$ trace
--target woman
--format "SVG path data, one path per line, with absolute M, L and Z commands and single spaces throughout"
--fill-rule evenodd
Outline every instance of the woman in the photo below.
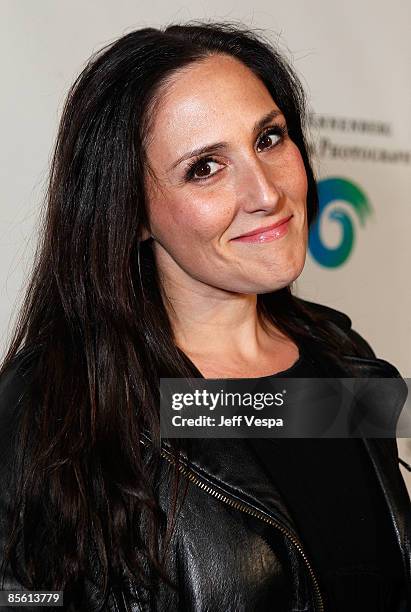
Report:
M 64 109 L 52 165 L 45 228 L 20 321 L 3 366 L 1 395 L 2 443 L 2 516 L 10 521 L 3 529 L 5 588 L 64 590 L 65 610 L 291 611 L 352 610 L 361 599 L 361 609 L 376 612 L 375 584 L 384 585 L 378 610 L 400 610 L 410 606 L 410 502 L 399 470 L 396 439 L 364 440 L 282 440 L 283 445 L 234 440 L 159 441 L 159 377 L 254 378 L 277 376 L 400 376 L 395 367 L 376 357 L 366 341 L 353 330 L 347 314 L 293 297 L 290 286 L 302 271 L 306 255 L 308 228 L 317 211 L 316 187 L 304 137 L 304 95 L 294 71 L 262 35 L 233 24 L 195 23 L 133 31 L 95 55 L 74 83 Z M 329 513 L 327 505 L 347 483 L 325 481 L 325 472 L 317 466 L 307 473 L 303 466 L 310 459 L 333 464 L 349 481 L 342 501 Z M 300 458 L 303 479 L 313 490 L 314 502 L 305 497 L 301 476 L 293 468 L 293 457 Z M 330 576 L 324 556 L 330 546 L 335 552 Z M 355 592 L 349 579 L 368 574 Z M 352 516 L 351 532 L 341 525 L 341 516 Z M 307 519 L 317 503 L 317 523 Z M 350 546 L 341 550 L 342 533 Z M 377 557 L 384 546 L 386 560 Z

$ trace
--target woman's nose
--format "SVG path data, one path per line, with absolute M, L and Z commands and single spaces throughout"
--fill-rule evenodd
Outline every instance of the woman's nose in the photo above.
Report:
M 241 174 L 241 178 L 239 187 L 240 191 L 242 208 L 248 212 L 262 211 L 271 212 L 277 207 L 282 194 L 272 168 L 257 159 L 247 163 Z

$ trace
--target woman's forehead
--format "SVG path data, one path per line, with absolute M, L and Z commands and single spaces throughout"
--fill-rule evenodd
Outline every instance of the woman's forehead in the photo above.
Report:
M 170 107 L 177 107 L 182 110 L 198 110 L 198 107 L 204 105 L 213 107 L 215 104 L 222 103 L 235 97 L 238 103 L 244 102 L 251 97 L 264 97 L 272 98 L 264 84 L 250 68 L 235 58 L 223 55 L 214 55 L 200 61 L 192 63 L 177 71 L 167 80 L 167 85 L 163 90 L 159 100 L 159 106 L 170 112 Z
M 185 67 L 181 74 L 177 73 L 159 98 L 152 127 L 153 131 L 158 133 L 152 142 L 158 142 L 158 138 L 168 138 L 168 133 L 173 134 L 175 138 L 183 139 L 185 147 L 198 146 L 197 140 L 215 136 L 221 139 L 221 129 L 231 130 L 242 127 L 251 129 L 255 122 L 265 113 L 278 108 L 270 93 L 260 79 L 246 66 L 234 58 L 216 55 Z

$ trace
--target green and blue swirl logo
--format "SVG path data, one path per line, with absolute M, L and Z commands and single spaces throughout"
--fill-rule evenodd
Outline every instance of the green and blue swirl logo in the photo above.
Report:
M 373 212 L 368 200 L 362 189 L 351 181 L 336 176 L 318 181 L 319 207 L 319 214 L 310 229 L 309 238 L 309 251 L 317 263 L 328 268 L 334 268 L 343 264 L 349 257 L 355 243 L 355 228 L 350 214 L 346 209 L 336 206 L 330 209 L 330 205 L 340 202 L 348 203 L 359 222 L 360 226 L 364 227 L 368 216 Z M 341 230 L 341 238 L 337 246 L 331 247 L 325 245 L 320 236 L 320 225 L 325 217 L 340 224 Z

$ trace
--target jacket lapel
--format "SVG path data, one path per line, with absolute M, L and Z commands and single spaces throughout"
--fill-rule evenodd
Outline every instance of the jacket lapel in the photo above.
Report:
M 298 539 L 298 535 L 295 524 L 278 490 L 262 469 L 258 460 L 246 439 L 238 438 L 198 438 L 184 440 L 184 461 L 191 471 L 210 486 L 234 499 L 258 510 L 278 522 L 289 531 Z M 170 451 L 170 444 L 168 440 L 162 440 L 163 449 Z
M 378 480 L 384 495 L 401 552 L 403 560 L 409 609 L 411 609 L 411 546 L 410 542 L 411 534 L 411 505 L 408 493 L 398 465 L 398 450 L 395 438 L 362 438 L 371 460 Z

